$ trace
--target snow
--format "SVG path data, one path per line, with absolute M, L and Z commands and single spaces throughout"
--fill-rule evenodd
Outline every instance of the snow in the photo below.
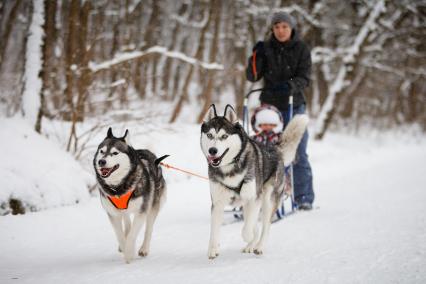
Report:
M 221 227 L 221 255 L 215 260 L 207 260 L 210 214 L 210 196 L 207 181 L 167 169 L 163 169 L 168 185 L 168 199 L 155 225 L 150 256 L 144 259 L 139 258 L 127 265 L 119 252 L 112 228 L 98 198 L 92 198 L 89 202 L 22 215 L 0 217 L 0 252 L 0 283 L 134 283 L 426 283 L 426 218 L 424 202 L 426 198 L 425 183 L 426 142 L 423 138 L 410 142 L 395 138 L 380 141 L 330 133 L 323 142 L 311 141 L 309 151 L 313 169 L 316 194 L 316 209 L 310 212 L 299 212 L 273 225 L 263 256 L 240 253 L 244 245 L 241 236 L 242 223 L 227 224 Z M 158 127 L 157 131 L 143 131 L 143 125 L 130 129 L 132 143 L 137 148 L 150 148 L 159 155 L 172 154 L 165 162 L 206 176 L 207 167 L 199 147 L 199 125 L 176 124 Z M 63 157 L 53 145 L 36 159 L 27 156 L 29 152 L 19 153 L 9 150 L 11 142 L 5 142 L 6 136 L 1 140 L 7 161 L 18 163 Z M 43 139 L 32 136 L 28 138 L 35 150 L 46 148 L 37 146 Z M 47 182 L 36 173 L 22 172 L 22 176 L 38 177 L 40 182 Z M 71 188 L 78 179 L 77 175 L 63 183 Z M 1 128 L 11 134 L 13 124 L 2 123 Z M 47 169 L 48 161 L 30 170 Z M 25 138 L 12 138 L 13 144 L 20 145 Z M 3 157 L 0 168 L 3 175 L 7 169 Z M 2 182 L 18 184 L 17 180 L 11 181 L 3 176 Z M 94 146 L 102 140 L 103 135 L 93 139 Z M 22 132 L 20 125 L 15 132 Z M 233 221 L 229 215 L 225 221 Z M 24 145 L 18 149 L 26 150 Z M 52 168 L 61 168 L 56 164 Z
M 41 90 L 42 84 L 39 74 L 42 66 L 41 59 L 42 61 L 42 39 L 44 34 L 43 30 L 44 18 L 44 9 L 42 0 L 33 0 L 33 12 L 26 47 L 25 61 L 24 88 L 22 99 L 22 107 L 24 115 L 33 126 L 36 124 L 37 117 L 40 106 L 40 99 L 39 94 Z
M 0 146 L 3 151 L 0 161 L 0 175 L 2 182 L 2 187 L 0 191 L 0 216 L 9 211 L 9 199 L 19 199 L 27 211 L 35 211 L 58 206 L 67 205 L 89 200 L 88 186 L 94 182 L 93 176 L 82 168 L 80 164 L 70 155 L 66 154 L 60 147 L 34 131 L 32 126 L 25 120 L 18 118 L 0 120 Z

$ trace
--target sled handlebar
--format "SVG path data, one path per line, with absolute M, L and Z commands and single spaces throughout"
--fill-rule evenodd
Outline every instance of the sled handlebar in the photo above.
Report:
M 265 90 L 265 88 L 257 88 L 259 89 L 254 89 L 248 92 L 245 96 L 246 99 L 248 99 L 251 94 L 257 92 L 259 92 Z

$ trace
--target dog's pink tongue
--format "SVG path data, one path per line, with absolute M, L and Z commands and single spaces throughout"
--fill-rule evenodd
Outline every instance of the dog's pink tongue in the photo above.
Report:
M 216 157 L 209 156 L 208 158 L 208 162 L 209 164 L 214 163 L 216 163 L 219 159 L 220 158 Z
M 110 169 L 108 168 L 101 168 L 101 171 L 102 175 L 107 175 L 109 173 Z

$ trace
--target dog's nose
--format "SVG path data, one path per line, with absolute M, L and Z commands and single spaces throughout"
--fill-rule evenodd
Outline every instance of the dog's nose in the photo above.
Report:
M 102 159 L 98 161 L 98 165 L 101 166 L 101 167 L 106 165 L 106 160 Z
M 217 154 L 218 150 L 216 149 L 218 148 L 213 147 L 209 148 L 208 153 L 209 151 L 209 154 L 213 156 Z

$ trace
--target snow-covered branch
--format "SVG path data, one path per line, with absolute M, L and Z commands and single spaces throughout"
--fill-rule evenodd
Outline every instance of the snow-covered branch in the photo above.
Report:
M 396 68 L 377 62 L 363 62 L 362 65 L 366 67 L 373 68 L 384 72 L 391 73 L 398 76 L 402 78 L 406 78 L 408 74 L 409 75 L 420 76 L 426 77 L 426 69 L 424 68 L 412 69 L 414 68 Z
M 311 53 L 312 61 L 314 64 L 322 62 L 324 63 L 333 61 L 337 58 L 343 58 L 348 51 L 348 50 L 344 48 L 338 48 L 334 49 L 326 47 L 317 46 L 312 49 Z
M 216 70 L 224 70 L 224 65 L 217 63 L 211 63 L 200 61 L 193 57 L 188 56 L 182 52 L 172 51 L 167 50 L 167 48 L 160 46 L 154 46 L 149 48 L 144 51 L 137 51 L 124 53 L 120 53 L 114 58 L 110 60 L 100 63 L 96 63 L 90 62 L 89 67 L 92 72 L 97 72 L 101 70 L 108 69 L 115 65 L 128 61 L 132 60 L 137 59 L 144 56 L 157 53 L 168 57 L 177 59 L 193 65 L 199 66 L 205 69 Z
M 342 59 L 346 63 L 353 62 L 355 58 L 358 54 L 363 42 L 366 40 L 367 36 L 371 30 L 374 30 L 376 25 L 376 21 L 381 12 L 383 12 L 385 7 L 383 2 L 385 1 L 381 0 L 377 2 L 377 3 L 370 14 L 365 24 L 366 25 L 363 25 L 354 41 L 354 42 L 348 51 L 347 55 Z

